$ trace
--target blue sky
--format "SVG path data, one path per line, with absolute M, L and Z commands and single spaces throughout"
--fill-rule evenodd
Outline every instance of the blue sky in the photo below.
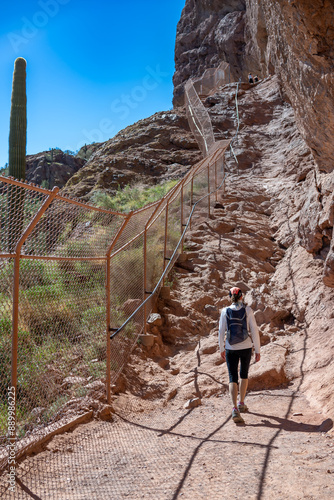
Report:
M 105 141 L 116 134 L 120 129 L 158 111 L 167 110 L 172 107 L 172 78 L 174 70 L 174 50 L 176 27 L 186 0 L 169 0 L 163 3 L 156 0 L 35 0 L 3 0 L 1 7 L 0 32 L 0 168 L 8 161 L 8 143 L 11 91 L 14 62 L 17 57 L 24 57 L 27 61 L 27 154 L 33 154 L 53 147 L 76 150 L 86 143 Z

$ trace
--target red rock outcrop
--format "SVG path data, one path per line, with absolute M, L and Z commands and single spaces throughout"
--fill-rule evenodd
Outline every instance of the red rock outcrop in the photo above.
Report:
M 229 0 L 222 2 L 218 0 L 187 0 L 177 27 L 175 51 L 175 64 L 176 70 L 173 78 L 174 86 L 174 106 L 183 105 L 183 85 L 190 77 L 201 76 L 206 69 L 218 66 L 222 60 L 229 62 L 231 67 L 230 79 L 235 82 L 243 75 L 245 47 L 244 26 L 246 9 L 245 0 Z
M 26 178 L 27 182 L 31 182 L 40 185 L 44 182 L 43 186 L 51 189 L 55 186 L 62 188 L 71 177 L 83 167 L 85 163 L 85 159 L 68 154 L 58 149 L 55 149 L 51 151 L 46 151 L 33 155 L 28 155 L 26 159 Z
M 99 189 L 114 192 L 120 187 L 136 182 L 153 183 L 182 177 L 194 163 L 198 161 L 201 156 L 197 144 L 190 131 L 184 109 L 172 110 L 174 111 L 161 112 L 140 121 L 122 130 L 114 137 L 99 146 L 92 154 L 83 168 L 71 177 L 64 190 L 66 194 L 89 200 L 93 191 Z
M 220 2 L 212 0 L 187 0 L 177 30 L 175 54 L 176 71 L 174 77 L 174 105 L 182 104 L 183 84 L 190 76 L 199 76 L 207 68 L 217 66 L 222 59 L 231 64 L 231 81 L 235 81 L 240 77 L 246 82 L 248 72 L 265 77 L 274 73 L 280 76 L 282 87 L 295 112 L 298 126 L 311 150 L 319 169 L 330 173 L 334 167 L 334 149 L 332 138 L 334 131 L 334 80 L 333 73 L 334 51 L 334 4 L 329 0 L 306 0 L 302 2 L 291 0 L 253 0 Z
M 197 337 L 200 343 L 198 354 L 201 358 L 201 370 L 213 377 L 201 393 L 206 398 L 220 390 L 217 381 L 217 365 L 221 364 L 217 350 L 217 329 L 218 309 L 229 303 L 227 292 L 232 285 L 240 286 L 246 293 L 246 301 L 253 309 L 260 328 L 263 358 L 261 363 L 251 367 L 250 388 L 259 389 L 278 386 L 294 380 L 295 387 L 305 392 L 313 405 L 333 417 L 334 399 L 331 382 L 334 374 L 334 315 L 333 310 L 334 290 L 328 287 L 322 276 L 332 263 L 324 230 L 331 232 L 333 201 L 330 180 L 331 174 L 318 173 L 311 152 L 297 127 L 292 107 L 282 97 L 279 79 L 275 75 L 254 86 L 243 85 L 239 95 L 239 110 L 242 127 L 234 147 L 239 167 L 227 154 L 226 163 L 229 172 L 225 193 L 210 219 L 204 214 L 197 215 L 186 240 L 188 260 L 179 262 L 174 269 L 175 282 L 171 297 L 159 304 L 164 324 L 153 333 L 161 336 L 169 350 L 168 357 L 176 362 L 180 345 L 188 343 L 190 347 Z M 227 135 L 225 127 L 235 116 L 235 85 L 206 99 L 217 138 Z M 198 395 L 186 378 L 174 398 L 186 399 Z M 223 380 L 227 380 L 226 367 L 222 365 Z M 319 231 L 320 238 L 312 237 L 313 231 Z

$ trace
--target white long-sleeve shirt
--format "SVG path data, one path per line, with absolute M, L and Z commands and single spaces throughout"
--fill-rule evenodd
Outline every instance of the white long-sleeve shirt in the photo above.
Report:
M 247 326 L 247 330 L 250 336 L 242 342 L 232 345 L 229 344 L 227 337 L 224 344 L 225 333 L 227 329 L 226 310 L 228 308 L 224 308 L 221 313 L 219 324 L 219 344 L 220 352 L 224 352 L 224 349 L 237 350 L 251 348 L 254 344 L 255 353 L 260 353 L 260 339 L 259 332 L 254 315 L 253 310 L 249 306 L 245 306 L 246 310 Z M 238 301 L 238 303 L 234 303 L 228 307 L 235 310 L 239 310 L 243 305 L 242 301 Z

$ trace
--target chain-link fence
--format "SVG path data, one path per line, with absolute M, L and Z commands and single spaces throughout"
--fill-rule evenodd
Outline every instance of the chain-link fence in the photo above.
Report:
M 230 83 L 230 67 L 228 63 L 224 61 L 219 64 L 218 68 L 208 68 L 203 74 L 200 78 L 193 78 L 192 81 L 196 91 L 200 96 L 206 96 L 218 89 L 221 86 L 225 84 Z
M 215 142 L 211 120 L 207 110 L 204 106 L 199 96 L 206 96 L 215 89 L 224 84 L 229 82 L 229 65 L 224 62 L 218 68 L 206 70 L 202 77 L 197 79 L 189 79 L 185 85 L 185 103 L 187 116 L 190 128 L 195 138 L 204 157 L 213 152 L 219 143 Z
M 45 428 L 70 415 L 74 399 L 78 408 L 84 408 L 94 382 L 102 380 L 105 386 L 106 398 L 110 399 L 111 387 L 116 381 L 134 344 L 145 328 L 146 320 L 152 308 L 152 300 L 140 307 L 157 285 L 164 270 L 173 263 L 182 249 L 180 238 L 193 205 L 221 182 L 223 150 L 218 150 L 214 155 L 194 167 L 187 176 L 160 201 L 127 215 L 100 209 L 62 197 L 58 194 L 57 189 L 50 191 L 0 176 L 1 237 L 0 270 L 0 330 L 1 424 L 2 468 L 6 467 L 8 450 L 8 388 L 14 388 L 16 395 L 15 414 L 11 411 L 11 419 L 16 421 L 17 454 L 28 448 L 45 433 Z M 135 314 L 117 337 L 110 342 L 110 333 L 118 329 L 136 310 Z M 210 210 L 210 197 L 206 196 L 205 202 Z
M 209 116 L 202 113 L 201 103 L 192 84 L 188 92 L 187 111 L 191 126 L 195 123 L 195 135 L 206 158 L 195 165 L 181 181 L 161 200 L 139 210 L 126 214 L 102 209 L 61 196 L 57 187 L 52 191 L 0 176 L 0 469 L 0 473 L 9 472 L 11 460 L 19 458 L 60 428 L 65 429 L 68 422 L 79 414 L 84 417 L 92 414 L 96 400 L 110 402 L 112 390 L 139 335 L 146 333 L 146 322 L 154 304 L 154 297 L 182 249 L 184 233 L 189 224 L 195 205 L 206 207 L 209 214 L 224 176 L 224 156 L 228 142 L 215 143 Z M 216 76 L 206 75 L 210 81 L 217 81 L 218 70 L 214 70 Z

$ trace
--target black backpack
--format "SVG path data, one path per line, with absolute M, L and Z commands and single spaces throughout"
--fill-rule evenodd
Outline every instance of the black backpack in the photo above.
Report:
M 243 341 L 247 339 L 248 335 L 246 310 L 245 305 L 238 310 L 229 308 L 226 309 L 227 329 L 227 339 L 230 345 L 234 345 Z

